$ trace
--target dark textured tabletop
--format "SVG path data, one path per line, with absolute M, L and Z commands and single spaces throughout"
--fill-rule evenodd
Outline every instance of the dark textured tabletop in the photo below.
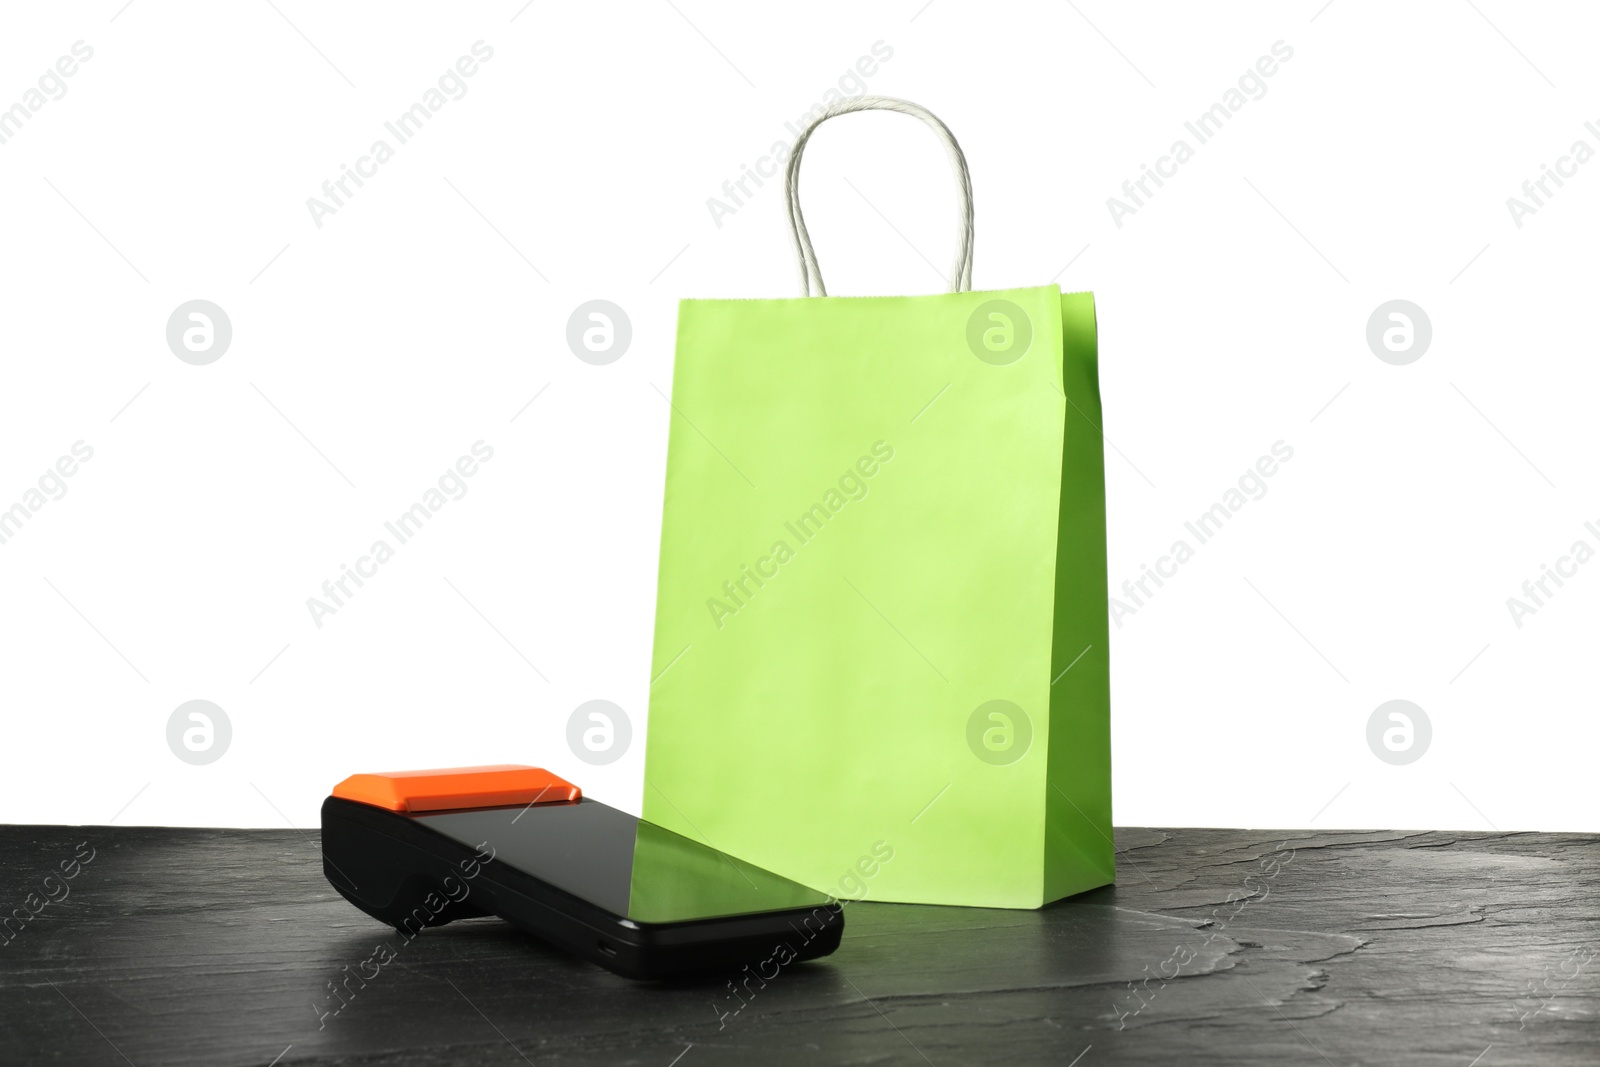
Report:
M 315 832 L 0 826 L 4 920 L 0 943 L 0 1063 L 100 1065 L 487 1064 L 937 1064 L 1425 1064 L 1446 1067 L 1600 1063 L 1600 838 L 1595 835 L 1119 829 L 1119 884 L 1033 912 L 850 903 L 843 946 L 832 957 L 729 988 L 733 975 L 675 985 L 636 984 L 560 954 L 492 919 L 427 930 L 410 942 L 356 911 L 325 884 Z

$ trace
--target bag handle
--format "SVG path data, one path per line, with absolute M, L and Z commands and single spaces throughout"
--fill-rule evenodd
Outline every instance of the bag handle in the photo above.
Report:
M 931 112 L 912 102 L 891 97 L 865 95 L 833 102 L 819 116 L 810 122 L 794 143 L 787 165 L 785 194 L 790 233 L 800 266 L 803 296 L 818 295 L 827 294 L 798 199 L 799 172 L 804 150 L 812 134 L 820 124 L 838 115 L 867 110 L 893 111 L 920 119 L 934 131 L 947 151 L 958 182 L 961 218 L 960 242 L 949 282 L 949 292 L 970 292 L 974 235 L 972 192 L 969 172 L 963 153 L 947 126 Z

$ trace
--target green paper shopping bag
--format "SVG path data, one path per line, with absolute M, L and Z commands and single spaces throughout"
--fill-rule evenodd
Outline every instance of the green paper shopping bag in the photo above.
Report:
M 799 136 L 789 156 L 785 195 L 806 296 L 791 300 L 684 300 L 680 306 L 668 454 L 643 803 L 645 818 L 839 898 L 1026 908 L 1112 882 L 1104 480 L 1094 299 L 1052 286 L 972 293 L 972 206 L 966 163 L 948 128 L 921 107 L 883 97 L 863 97 L 836 103 Z M 799 163 L 814 127 L 832 116 L 862 109 L 888 109 L 923 119 L 948 148 L 962 196 L 961 244 L 947 295 L 828 298 L 797 200 Z

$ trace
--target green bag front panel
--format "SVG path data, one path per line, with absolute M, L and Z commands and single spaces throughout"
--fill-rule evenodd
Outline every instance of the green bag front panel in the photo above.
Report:
M 679 314 L 643 803 L 646 818 L 807 885 L 843 897 L 1033 908 L 1054 888 L 1109 882 L 1109 759 L 1106 747 L 1104 501 L 1098 430 L 1091 442 L 1069 421 L 1094 362 L 1094 349 L 1063 362 L 1063 311 L 1093 328 L 1092 299 L 1047 288 L 911 297 L 682 302 Z M 1084 645 L 1094 646 L 1054 687 L 1051 680 Z

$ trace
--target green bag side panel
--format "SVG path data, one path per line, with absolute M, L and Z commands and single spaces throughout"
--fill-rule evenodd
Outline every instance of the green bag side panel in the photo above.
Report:
M 1048 901 L 1115 882 L 1115 853 L 1112 839 L 1106 531 L 1102 412 L 1098 388 L 1097 323 L 1092 293 L 1062 294 L 1063 378 L 1068 403 L 1064 433 L 1051 676 L 1050 729 L 1055 741 L 1049 747 L 1044 899 Z

